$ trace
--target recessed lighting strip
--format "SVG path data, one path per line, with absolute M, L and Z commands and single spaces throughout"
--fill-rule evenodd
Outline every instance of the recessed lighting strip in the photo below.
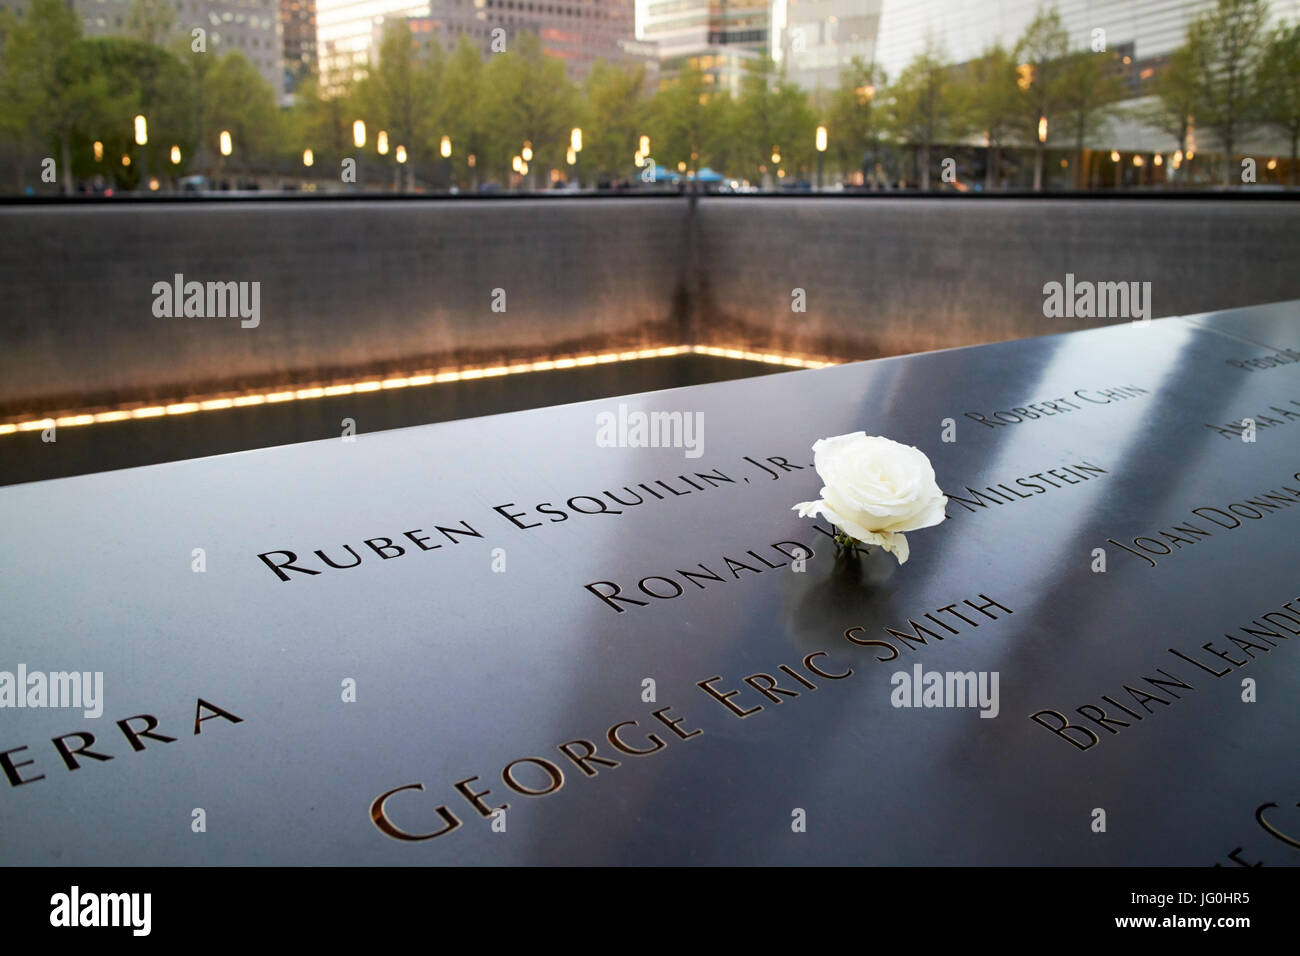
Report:
M 723 347 L 679 345 L 576 355 L 506 365 L 426 372 L 357 381 L 220 397 L 194 398 L 167 404 L 139 405 L 106 410 L 68 412 L 36 419 L 18 420 L 0 424 L 0 435 L 42 430 L 51 426 L 68 427 L 159 417 L 372 392 L 399 388 L 418 387 L 524 373 L 569 369 L 594 365 L 693 354 L 756 362 L 795 368 L 819 368 L 837 364 L 832 360 Z

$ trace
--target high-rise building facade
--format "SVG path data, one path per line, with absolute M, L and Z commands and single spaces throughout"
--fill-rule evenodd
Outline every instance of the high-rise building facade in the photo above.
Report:
M 718 90 L 738 93 L 747 62 L 769 54 L 770 11 L 769 0 L 642 0 L 638 13 L 637 36 L 657 44 L 661 76 L 670 78 L 689 66 L 697 67 L 702 71 L 706 84 Z
M 247 59 L 278 95 L 283 90 L 282 45 L 279 0 L 174 0 L 175 12 L 169 35 L 191 37 L 194 29 L 201 27 L 207 52 L 221 55 L 236 50 Z M 89 37 L 133 34 L 130 0 L 72 0 L 72 6 L 82 18 L 84 35 Z M 27 0 L 0 0 L 9 9 L 23 12 L 29 5 Z
M 280 10 L 283 45 L 283 59 L 285 79 L 284 91 L 291 94 L 298 85 L 317 71 L 317 41 L 316 0 L 280 0 Z
M 1094 29 L 1104 30 L 1108 49 L 1132 43 L 1131 58 L 1141 60 L 1166 54 L 1184 42 L 1187 26 L 1198 16 L 1214 8 L 1217 0 L 1057 0 L 1003 0 L 959 3 L 948 0 L 883 0 L 880 16 L 877 59 L 892 79 L 924 45 L 928 36 L 940 42 L 953 62 L 964 62 L 974 58 L 995 41 L 1010 49 L 1041 8 L 1056 8 L 1075 48 L 1090 48 Z M 1300 0 L 1270 0 L 1269 7 L 1274 21 L 1300 22 Z
M 771 51 L 773 58 L 784 70 L 789 80 L 812 93 L 834 89 L 838 86 L 841 72 L 856 58 L 870 65 L 875 59 L 875 46 L 882 0 L 773 0 L 771 16 Z
M 582 83 L 597 60 L 626 65 L 648 62 L 649 51 L 635 40 L 635 0 L 449 0 L 431 0 L 430 15 L 435 33 L 448 49 L 453 48 L 462 36 L 466 36 L 486 54 L 492 52 L 494 38 L 507 49 L 516 36 L 527 32 L 538 36 L 544 53 L 562 59 L 570 80 Z
M 436 40 L 449 51 L 465 36 L 486 55 L 509 47 L 516 36 L 527 33 L 538 36 L 544 53 L 564 60 L 569 79 L 581 84 L 597 60 L 628 65 L 653 62 L 653 50 L 635 40 L 635 0 L 428 0 L 413 5 L 403 0 L 319 0 L 319 52 L 322 75 L 331 83 L 362 72 L 377 49 L 386 21 L 406 18 L 418 42 Z
M 964 63 L 974 59 L 996 42 L 1011 51 L 1030 22 L 1043 8 L 1057 10 L 1073 49 L 1094 49 L 1094 39 L 1104 39 L 1105 49 L 1119 56 L 1129 99 L 1136 101 L 1150 93 L 1150 81 L 1158 74 L 1168 54 L 1183 43 L 1191 21 L 1216 7 L 1216 0 L 1056 0 L 997 0 L 993 2 L 953 2 L 949 0 L 882 0 L 875 59 L 892 81 L 929 42 L 938 42 L 949 62 Z M 1150 151 L 1171 148 L 1170 137 L 1117 114 L 1088 144 L 1095 148 Z M 1300 22 L 1300 0 L 1269 0 L 1271 24 Z M 1262 130 L 1265 146 L 1275 138 Z
M 317 52 L 322 88 L 328 92 L 338 89 L 341 84 L 364 75 L 374 51 L 375 27 L 383 23 L 385 17 L 407 16 L 414 17 L 429 16 L 430 0 L 317 0 Z

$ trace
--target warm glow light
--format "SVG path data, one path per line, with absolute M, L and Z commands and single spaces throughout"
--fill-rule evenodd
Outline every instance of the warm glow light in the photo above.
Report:
M 389 142 L 387 130 L 380 130 L 377 135 L 377 151 L 379 155 L 386 155 L 389 150 Z
M 639 151 L 634 154 L 634 161 L 635 165 L 639 168 L 643 166 L 645 161 L 645 156 Z
M 583 148 L 582 132 L 581 128 L 576 127 L 571 130 L 570 139 L 570 147 L 575 153 L 580 152 Z
M 1034 67 L 1030 64 L 1019 64 L 1017 67 L 1017 84 L 1020 90 L 1025 91 L 1032 85 L 1034 74 Z
M 1274 170 L 1278 167 L 1278 162 L 1275 157 L 1270 159 L 1266 165 L 1266 168 L 1270 170 Z
M 1039 142 L 1043 144 L 1046 140 L 1048 135 L 1048 122 L 1046 116 L 1040 116 L 1037 132 Z
M 449 136 L 443 135 L 440 142 L 440 155 L 444 158 L 449 158 L 452 154 L 452 144 Z
M 364 147 L 366 140 L 366 127 L 363 120 L 357 119 L 353 124 L 353 133 L 354 145 L 358 148 Z
M 95 161 L 98 162 L 102 161 L 103 155 L 103 144 L 100 140 L 93 143 L 93 153 Z
M 124 154 L 121 158 L 122 165 L 125 167 L 129 167 L 131 164 L 131 160 L 129 155 Z
M 1118 163 L 1120 160 L 1120 153 L 1116 150 L 1112 150 L 1110 157 L 1113 162 Z
M 146 118 L 142 115 L 136 115 L 134 118 L 134 131 L 135 143 L 140 146 L 147 145 L 148 139 Z
M 160 182 L 157 177 L 151 177 L 148 184 L 148 188 L 152 191 L 157 191 L 160 187 Z
M 396 374 L 386 378 L 293 387 L 271 392 L 191 398 L 167 404 L 134 406 L 97 411 L 73 411 L 36 419 L 17 420 L 0 424 L 0 435 L 37 431 L 53 426 L 67 427 L 187 414 L 410 387 L 418 387 L 492 377 L 691 354 L 711 356 L 795 368 L 821 368 L 837 364 L 834 360 L 810 356 L 761 352 L 723 346 L 673 345 L 614 352 L 576 354 L 503 365 Z
M 395 153 L 395 159 L 398 164 L 405 164 L 407 161 L 407 151 L 404 145 L 399 144 L 396 148 Z
M 522 161 L 520 155 L 515 155 L 512 159 L 512 168 L 514 172 L 521 173 L 522 167 Z
M 1134 155 L 1132 162 L 1135 167 L 1140 167 L 1144 166 L 1144 158 L 1140 155 Z
M 650 151 L 650 140 L 648 136 L 643 134 L 639 139 L 639 152 L 643 155 L 649 155 Z
M 472 153 L 467 156 L 467 163 L 470 168 L 476 167 L 476 155 Z
M 1181 149 L 1175 152 L 1172 158 L 1172 165 L 1175 170 L 1180 168 L 1183 160 L 1183 154 Z
M 309 147 L 303 150 L 302 159 L 303 165 L 310 168 L 314 162 L 314 153 Z
M 577 159 L 577 155 L 571 146 L 566 152 L 566 163 L 569 165 L 574 165 Z
M 178 145 L 173 145 L 170 150 L 170 159 L 173 165 L 177 165 L 181 162 L 182 156 L 181 151 Z
M 773 147 L 773 151 L 771 155 L 771 160 L 773 164 L 779 164 L 781 160 L 780 152 L 778 147 Z
M 529 170 L 529 164 L 526 162 L 521 162 L 520 173 L 522 175 L 527 175 Z
M 783 168 L 779 168 L 776 174 L 778 179 L 785 177 L 785 172 Z
M 1159 167 L 1163 165 L 1163 158 L 1161 154 L 1158 153 L 1153 156 L 1153 165 Z
M 530 162 L 533 158 L 533 151 L 530 142 L 526 141 L 520 155 L 522 159 L 525 163 Z
M 220 143 L 220 151 L 223 156 L 230 156 L 232 152 L 232 141 L 230 132 L 224 129 L 220 134 L 219 145 Z
M 679 172 L 685 172 L 686 168 L 686 163 L 680 160 L 677 167 Z
M 816 137 L 815 144 L 817 152 L 826 152 L 828 144 L 828 134 L 826 126 L 818 126 L 816 130 Z
M 1194 151 L 1189 149 L 1186 154 L 1186 159 L 1189 161 L 1193 160 L 1195 155 Z

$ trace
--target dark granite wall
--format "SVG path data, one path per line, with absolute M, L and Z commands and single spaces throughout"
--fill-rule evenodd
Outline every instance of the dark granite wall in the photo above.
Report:
M 667 197 L 623 200 L 579 199 L 407 202 L 367 200 L 0 206 L 0 273 L 5 301 L 0 326 L 0 415 L 32 413 L 441 367 L 516 361 L 544 354 L 689 342 L 854 359 L 981 343 L 1092 327 L 1102 320 L 1044 319 L 1042 286 L 1069 273 L 1091 281 L 1150 281 L 1155 317 L 1300 297 L 1300 204 L 1290 202 L 886 199 Z M 236 318 L 155 318 L 153 283 L 184 279 L 260 282 L 260 326 L 244 330 Z M 806 294 L 807 312 L 792 312 L 791 292 L 798 287 Z M 505 289 L 506 312 L 492 311 L 493 289 Z

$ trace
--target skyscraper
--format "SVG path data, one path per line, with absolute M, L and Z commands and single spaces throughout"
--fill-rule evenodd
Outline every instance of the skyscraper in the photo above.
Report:
M 748 61 L 768 54 L 770 13 L 768 0 L 643 0 L 638 15 L 637 37 L 657 43 L 661 74 L 669 78 L 689 66 L 696 66 L 703 72 L 706 85 L 733 93 L 737 93 Z
M 283 43 L 283 56 L 286 92 L 290 92 L 317 69 L 317 43 L 316 0 L 280 0 L 280 13 Z

